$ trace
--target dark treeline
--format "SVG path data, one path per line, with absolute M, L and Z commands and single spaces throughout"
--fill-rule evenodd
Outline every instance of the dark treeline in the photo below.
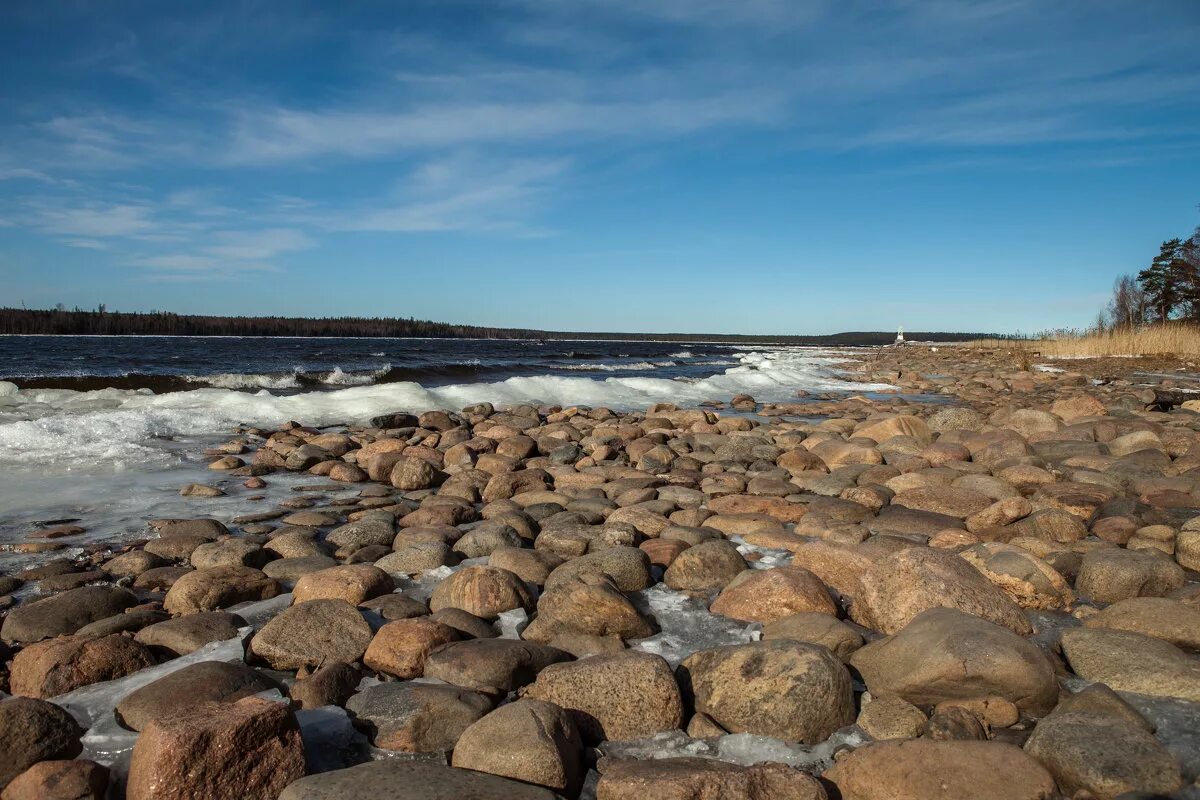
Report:
M 110 312 L 102 306 L 95 311 L 55 309 L 40 310 L 34 309 L 0 308 L 0 334 L 15 335 L 157 335 L 204 336 L 399 337 L 522 339 L 631 339 L 689 342 L 716 340 L 790 344 L 839 345 L 880 345 L 892 342 L 896 334 L 889 332 L 848 332 L 824 335 L 800 336 L 785 335 L 665 334 L 570 332 L 451 324 L 408 318 L 327 317 L 323 318 L 259 317 L 183 315 L 166 312 Z M 960 341 L 993 336 L 985 333 L 913 332 L 907 335 L 911 341 Z
M 1159 252 L 1151 259 L 1150 264 L 1135 275 L 1130 274 L 1122 275 L 1115 280 L 1111 298 L 1105 310 L 1099 314 L 1095 327 L 1099 331 L 1135 328 L 1151 323 L 1166 323 L 1176 319 L 1200 324 L 1200 227 L 1188 238 L 1176 238 L 1162 242 Z

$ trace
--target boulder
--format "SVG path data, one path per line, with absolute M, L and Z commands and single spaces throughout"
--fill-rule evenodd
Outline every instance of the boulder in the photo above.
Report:
M 299 727 L 288 705 L 248 697 L 233 703 L 210 703 L 197 706 L 186 715 L 152 721 L 141 733 L 133 750 L 126 793 L 127 800 L 183 800 L 202 796 L 208 800 L 242 800 L 253 797 L 277 797 L 286 786 L 305 775 L 306 763 Z
M 211 642 L 229 640 L 238 635 L 238 629 L 246 624 L 236 615 L 221 611 L 203 612 L 166 620 L 141 628 L 135 636 L 135 640 L 151 648 L 160 648 L 178 656 L 186 655 Z
M 1112 800 L 1127 792 L 1144 792 L 1152 794 L 1167 795 L 1179 790 L 1183 784 L 1178 761 L 1152 734 L 1144 720 L 1130 718 L 1138 715 L 1102 683 L 1086 688 L 1062 704 L 1039 722 L 1024 746 L 1025 751 L 1039 760 L 1053 775 L 1061 791 L 1069 797 L 1085 792 L 1099 800 Z M 1097 703 L 1089 694 L 1102 698 Z
M 402 679 L 409 679 L 423 676 L 427 655 L 436 647 L 462 638 L 460 633 L 453 628 L 428 618 L 412 618 L 388 622 L 375 633 L 363 657 L 363 664 L 373 671 Z
M 768 623 L 799 612 L 815 612 L 837 616 L 837 607 L 824 584 L 816 575 L 802 567 L 789 565 L 762 570 L 745 570 L 727 585 L 710 606 L 710 612 L 742 621 Z
M 695 710 L 710 717 L 725 730 L 734 733 L 749 733 L 812 744 L 824 741 L 836 730 L 853 722 L 855 716 L 850 676 L 845 666 L 825 647 L 791 640 L 773 640 L 708 649 L 694 653 L 682 662 L 676 673 L 684 695 L 692 700 Z
M 964 520 L 991 507 L 993 501 L 985 495 L 975 491 L 947 486 L 927 486 L 900 492 L 892 498 L 892 505 L 905 507 L 914 510 L 944 515 Z
M 425 677 L 438 679 L 454 685 L 494 695 L 504 695 L 534 681 L 538 673 L 548 665 L 572 659 L 569 654 L 556 648 L 531 642 L 506 639 L 476 639 L 448 644 L 432 652 L 426 660 Z
M 683 720 L 683 707 L 680 693 L 670 666 L 661 656 L 647 653 L 629 651 L 611 655 L 597 655 L 580 661 L 552 664 L 541 671 L 532 685 L 528 686 L 523 696 L 548 701 L 568 710 L 585 741 L 596 743 L 601 741 L 643 738 L 664 731 L 681 728 Z
M 555 800 L 559 796 L 550 790 L 484 773 L 430 763 L 393 759 L 365 763 L 357 766 L 309 776 L 292 783 L 279 796 L 278 800 L 343 800 L 347 798 L 361 798 L 365 800 L 500 800 Z
M 137 604 L 137 598 L 128 590 L 112 586 L 84 586 L 46 598 L 22 604 L 9 612 L 0 628 L 0 638 L 7 641 L 30 642 L 61 635 L 74 633 L 86 625 L 120 613 Z
M 28 697 L 14 697 L 0 700 L 0 764 L 0 789 L 4 789 L 11 781 L 36 763 L 52 759 L 71 759 L 82 751 L 80 740 L 83 732 L 74 718 L 58 705 Z
M 769 763 L 747 766 L 704 758 L 657 758 L 644 760 L 620 759 L 606 765 L 597 786 L 597 800 L 709 800 L 775 800 L 780 797 L 789 800 L 826 800 L 827 795 L 817 779 L 798 769 L 783 764 Z
M 768 623 L 763 626 L 763 640 L 787 639 L 825 646 L 843 661 L 847 661 L 852 653 L 864 645 L 863 637 L 852 627 L 830 615 L 818 612 L 800 612 Z
M 329 705 L 344 706 L 354 693 L 362 678 L 361 674 L 357 668 L 344 662 L 334 661 L 326 663 L 306 676 L 302 676 L 289 687 L 288 694 L 297 707 L 309 709 Z
M 984 542 L 961 551 L 959 555 L 991 582 L 997 586 L 1019 606 L 1026 609 L 1064 609 L 1069 607 L 1075 598 L 1068 581 L 1046 562 L 1020 547 L 994 542 Z
M 1200 608 L 1174 599 L 1155 597 L 1136 597 L 1120 601 L 1084 619 L 1084 627 L 1130 631 L 1164 640 L 1179 647 L 1191 650 L 1200 650 Z
M 11 781 L 0 796 L 5 800 L 104 800 L 109 782 L 109 772 L 107 768 L 88 760 L 49 760 L 35 764 Z
M 571 797 L 578 795 L 584 776 L 582 741 L 569 715 L 557 705 L 534 699 L 522 699 L 496 709 L 468 727 L 460 736 L 452 758 L 452 766 L 506 777 L 541 786 Z
M 933 608 L 953 608 L 1004 626 L 1021 635 L 1031 633 L 1031 626 L 1021 609 L 1009 596 L 956 554 L 923 547 L 912 547 L 880 559 L 861 577 L 863 591 L 851 606 L 850 613 L 855 622 L 888 634 L 897 632 L 923 611 Z
M 668 587 L 681 591 L 708 592 L 722 589 L 749 566 L 732 542 L 722 539 L 696 544 L 678 555 L 666 571 L 663 581 Z
M 488 566 L 473 566 L 460 569 L 440 582 L 433 591 L 429 607 L 434 611 L 450 607 L 459 608 L 484 619 L 494 619 L 502 612 L 520 608 L 532 610 L 535 603 L 528 590 L 518 576 L 506 570 Z
M 612 585 L 607 578 L 589 578 L 597 583 L 566 583 L 545 592 L 537 602 L 537 616 L 522 633 L 523 638 L 533 641 L 547 643 L 562 633 L 580 633 L 595 636 L 615 636 L 624 640 L 644 638 L 656 633 L 654 625 L 642 615 L 629 599 Z
M 850 663 L 858 670 L 871 694 L 876 697 L 899 697 L 918 706 L 932 706 L 948 700 L 966 700 L 996 697 L 1007 699 L 1029 714 L 1037 716 L 1048 712 L 1058 700 L 1058 685 L 1051 662 L 1036 645 L 1003 627 L 953 609 L 938 608 L 922 612 L 897 634 L 868 643 L 851 656 Z
M 1038 761 L 1011 744 L 989 741 L 938 741 L 925 739 L 878 742 L 861 747 L 839 759 L 822 777 L 837 786 L 842 800 L 1042 800 L 1054 800 L 1057 796 L 1054 779 Z
M 170 613 L 177 615 L 189 614 L 215 610 L 244 602 L 269 599 L 281 593 L 282 588 L 278 581 L 268 577 L 258 569 L 242 566 L 224 566 L 192 571 L 180 577 L 171 587 L 164 600 L 164 608 Z
M 652 586 L 655 581 L 651 575 L 649 556 L 639 548 L 626 546 L 615 546 L 570 559 L 553 570 L 544 582 L 546 590 L 565 584 L 575 582 L 587 575 L 610 578 L 617 590 L 624 592 L 638 591 Z
M 414 753 L 445 753 L 454 749 L 462 732 L 490 711 L 494 705 L 486 695 L 457 687 L 406 682 L 388 682 L 369 687 L 350 698 L 346 705 L 356 724 L 366 732 L 375 746 L 383 749 Z
M 1153 550 L 1126 550 L 1115 546 L 1091 550 L 1084 555 L 1075 586 L 1080 595 L 1096 602 L 1111 603 L 1134 597 L 1160 597 L 1185 584 L 1184 570 L 1169 558 Z
M 911 739 L 920 736 L 927 722 L 926 713 L 898 696 L 873 697 L 869 702 L 864 702 L 855 723 L 875 740 L 900 739 Z
M 358 563 L 333 567 L 306 574 L 299 578 L 293 590 L 293 605 L 319 599 L 340 599 L 356 605 L 373 598 L 393 592 L 396 588 L 393 580 L 387 572 L 372 564 Z
M 289 607 L 268 622 L 252 639 L 249 648 L 251 653 L 275 669 L 292 670 L 307 666 L 319 666 L 328 662 L 354 662 L 362 657 L 372 639 L 371 628 L 356 607 L 343 600 L 315 600 Z
M 121 678 L 154 664 L 155 660 L 147 648 L 126 635 L 115 634 L 101 637 L 77 635 L 60 637 L 28 645 L 13 657 L 10 676 L 10 688 L 14 694 L 40 698 L 50 698 L 90 684 Z
M 1097 628 L 1069 628 L 1061 632 L 1062 651 L 1072 670 L 1086 680 L 1103 683 L 1115 690 L 1176 698 L 1200 703 L 1200 662 L 1166 641 L 1132 632 Z
M 128 694 L 118 702 L 115 711 L 117 717 L 126 727 L 136 731 L 144 730 L 152 720 L 187 716 L 195 706 L 210 702 L 231 702 L 262 692 L 282 688 L 279 683 L 247 665 L 210 661 L 191 664 L 164 676 Z

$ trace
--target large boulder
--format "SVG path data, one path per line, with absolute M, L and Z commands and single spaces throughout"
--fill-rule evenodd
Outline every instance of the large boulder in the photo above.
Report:
M 1004 592 L 956 554 L 923 547 L 912 547 L 880 559 L 862 576 L 862 593 L 851 606 L 850 614 L 854 621 L 887 634 L 896 633 L 919 614 L 931 608 L 953 608 L 1004 626 L 1021 635 L 1031 633 L 1031 625 L 1019 606 Z
M 849 659 L 874 697 L 899 697 L 918 706 L 933 706 L 944 701 L 982 699 L 992 697 L 1005 698 L 1035 717 L 1045 713 L 1058 701 L 1058 685 L 1051 662 L 1037 646 L 1006 628 L 953 609 L 937 608 L 923 612 L 896 634 L 870 643 L 855 652 Z
M 486 619 L 494 619 L 502 612 L 520 608 L 531 611 L 535 603 L 528 590 L 518 576 L 506 570 L 488 566 L 463 567 L 438 583 L 430 599 L 430 607 L 432 611 L 453 607 Z
M 224 566 L 191 571 L 176 580 L 165 597 L 163 605 L 168 612 L 177 615 L 196 613 L 224 608 L 243 602 L 269 599 L 281 593 L 283 589 L 277 580 L 268 577 L 258 569 L 242 566 Z
M 42 698 L 53 697 L 90 684 L 122 678 L 156 663 L 149 649 L 125 635 L 113 634 L 108 636 L 98 637 L 80 635 L 59 637 L 29 645 L 17 653 L 12 662 L 9 686 L 14 694 Z
M 210 702 L 231 702 L 262 692 L 282 688 L 278 682 L 247 665 L 212 661 L 205 661 L 192 664 L 170 673 L 128 694 L 118 702 L 115 711 L 118 719 L 127 727 L 137 731 L 144 730 L 154 719 L 168 719 L 187 715 L 195 706 Z
M 746 569 L 725 587 L 709 607 L 712 613 L 747 622 L 767 623 L 801 612 L 817 612 L 837 616 L 837 607 L 824 583 L 813 573 L 802 567 L 789 565 L 762 570 Z
M 843 661 L 848 660 L 851 654 L 863 646 L 864 641 L 862 635 L 849 625 L 828 614 L 815 612 L 802 612 L 778 619 L 763 626 L 763 636 L 764 640 L 788 639 L 821 645 L 828 648 Z
M 1185 584 L 1184 570 L 1169 558 L 1154 550 L 1128 550 L 1116 547 L 1091 550 L 1084 555 L 1075 586 L 1077 592 L 1082 596 L 1101 603 L 1112 603 L 1132 597 L 1163 596 Z
M 617 589 L 623 592 L 639 591 L 654 584 L 648 555 L 637 547 L 614 546 L 573 558 L 554 568 L 544 582 L 546 590 L 565 584 L 576 582 L 586 576 L 607 576 Z
M 372 639 L 371 628 L 356 607 L 343 600 L 314 600 L 289 607 L 266 624 L 251 640 L 249 652 L 276 669 L 294 670 L 307 666 L 320 666 L 328 661 L 354 662 L 362 657 Z
M 857 749 L 841 758 L 821 776 L 837 786 L 842 800 L 1042 800 L 1054 800 L 1057 796 L 1054 779 L 1038 761 L 1011 744 L 989 741 L 938 741 L 927 739 L 880 741 Z
M 944 515 L 963 520 L 992 506 L 992 499 L 983 494 L 972 490 L 943 485 L 935 485 L 910 489 L 896 494 L 891 501 L 892 505 L 905 507 L 914 510 Z
M 109 769 L 90 760 L 50 760 L 37 763 L 12 780 L 0 796 L 5 800 L 104 800 L 109 784 Z
M 236 615 L 220 611 L 198 613 L 163 621 L 141 628 L 135 635 L 136 641 L 152 648 L 159 648 L 177 656 L 186 655 L 211 642 L 228 640 L 237 636 L 239 627 L 244 626 L 244 621 Z
M 502 706 L 468 727 L 460 736 L 452 758 L 453 766 L 510 778 L 545 787 L 570 797 L 577 796 L 584 777 L 582 740 L 569 715 L 557 705 L 534 699 L 523 699 Z
M 780 797 L 789 800 L 826 800 L 827 795 L 817 779 L 798 769 L 783 764 L 767 763 L 748 766 L 701 758 L 663 758 L 642 760 L 620 759 L 606 765 L 597 787 L 597 800 L 709 800 L 775 800 Z
M 745 560 L 732 542 L 722 539 L 698 543 L 681 553 L 673 561 L 664 576 L 664 583 L 671 588 L 681 591 L 706 592 L 722 589 L 748 567 Z
M 289 785 L 279 796 L 279 800 L 344 800 L 348 798 L 361 798 L 365 800 L 500 800 L 555 800 L 559 796 L 548 789 L 484 773 L 437 764 L 403 760 L 383 760 L 370 762 L 349 768 L 308 776 Z
M 537 603 L 537 616 L 523 632 L 523 637 L 532 641 L 548 643 L 560 634 L 577 633 L 595 636 L 614 636 L 625 640 L 644 638 L 654 634 L 656 630 L 653 624 L 643 616 L 628 598 L 614 587 L 607 578 L 592 578 L 596 583 L 579 582 L 563 584 L 545 592 Z
M 533 684 L 527 687 L 524 696 L 551 702 L 571 712 L 577 726 L 586 741 L 593 742 L 647 737 L 663 731 L 681 728 L 683 720 L 683 706 L 678 686 L 668 663 L 658 655 L 629 651 L 611 655 L 598 655 L 575 662 L 552 664 L 543 669 Z
M 432 650 L 442 645 L 463 638 L 456 629 L 426 617 L 391 621 L 381 627 L 375 634 L 363 657 L 363 664 L 373 671 L 401 679 L 417 678 L 423 675 L 426 659 Z
M 1200 702 L 1200 662 L 1168 642 L 1134 632 L 1097 628 L 1072 628 L 1061 631 L 1061 644 L 1063 653 L 1074 673 L 1087 680 L 1106 684 L 1114 690 L 1178 698 L 1192 702 Z
M 694 653 L 682 662 L 676 674 L 686 697 L 690 697 L 697 712 L 705 714 L 730 733 L 750 733 L 811 744 L 823 741 L 838 729 L 854 721 L 854 707 L 850 676 L 846 668 L 826 647 L 782 639 L 714 648 Z
M 475 639 L 448 644 L 432 652 L 426 660 L 425 677 L 435 678 L 451 684 L 493 695 L 504 695 L 534 681 L 538 673 L 550 664 L 571 660 L 570 654 L 556 648 L 531 642 L 503 639 Z
M 1149 724 L 1104 684 L 1096 684 L 1067 699 L 1037 724 L 1024 749 L 1049 769 L 1063 793 L 1071 797 L 1083 792 L 1100 800 L 1111 800 L 1127 792 L 1143 792 L 1166 796 L 1182 787 L 1179 761 L 1152 735 Z
M 112 586 L 83 586 L 46 598 L 23 604 L 9 612 L 0 628 L 0 638 L 7 641 L 30 642 L 61 635 L 74 633 L 86 625 L 120 613 L 137 604 L 137 598 L 128 590 Z
M 356 725 L 367 733 L 375 746 L 383 749 L 416 753 L 443 753 L 453 750 L 462 732 L 492 709 L 493 703 L 487 695 L 457 687 L 409 682 L 385 682 L 368 688 L 350 698 L 345 707 L 353 716 Z
M 1003 543 L 987 542 L 964 549 L 959 555 L 980 572 L 984 577 L 997 586 L 1023 609 L 1059 609 L 1069 607 L 1075 598 L 1070 586 L 1064 577 L 1046 562 L 1024 549 Z
M 391 593 L 396 588 L 393 580 L 389 574 L 373 564 L 357 563 L 332 567 L 303 575 L 297 581 L 293 590 L 293 605 L 317 599 L 340 599 L 356 605 L 373 598 Z
M 1165 640 L 1177 646 L 1191 650 L 1200 650 L 1200 607 L 1169 598 L 1151 597 L 1136 597 L 1119 601 L 1084 619 L 1084 627 L 1129 631 Z
M 288 705 L 248 697 L 233 703 L 213 703 L 196 706 L 187 715 L 153 720 L 141 733 L 133 750 L 126 793 L 127 800 L 182 800 L 199 797 L 209 800 L 242 800 L 253 797 L 276 798 L 286 786 L 304 775 L 306 764 L 299 726 Z
M 72 716 L 59 706 L 42 700 L 26 697 L 14 697 L 0 701 L 0 790 L 17 776 L 36 763 L 50 759 L 71 759 L 81 752 L 80 738 L 83 732 Z

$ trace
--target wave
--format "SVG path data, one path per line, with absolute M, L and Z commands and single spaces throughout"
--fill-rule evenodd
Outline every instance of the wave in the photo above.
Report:
M 630 364 L 587 363 L 578 365 L 567 365 L 559 368 L 574 371 L 598 371 L 607 372 L 630 371 L 651 371 L 658 368 L 677 366 L 676 361 L 656 362 L 650 362 L 642 361 Z
M 156 395 L 144 389 L 106 389 L 82 392 L 65 389 L 22 389 L 0 397 L 0 462 L 23 465 L 61 465 L 72 469 L 98 465 L 107 467 L 177 458 L 162 448 L 172 438 L 222 435 L 243 424 L 275 427 L 291 419 L 318 426 L 361 423 L 378 414 L 401 410 L 458 409 L 478 402 L 605 406 L 618 410 L 640 409 L 661 401 L 689 407 L 747 392 L 762 402 L 794 400 L 797 391 L 876 391 L 894 388 L 888 385 L 850 382 L 838 376 L 832 365 L 845 359 L 798 351 L 780 352 L 732 367 L 722 373 L 688 381 L 652 376 L 614 376 L 599 378 L 543 374 L 434 386 L 412 381 L 383 381 L 398 370 L 392 367 L 374 383 L 276 394 L 266 386 L 255 392 L 212 386 Z M 445 365 L 454 369 L 479 369 L 472 364 Z
M 685 358 L 689 358 L 693 357 L 693 352 L 686 350 L 678 352 L 669 354 L 669 357 L 675 359 Z

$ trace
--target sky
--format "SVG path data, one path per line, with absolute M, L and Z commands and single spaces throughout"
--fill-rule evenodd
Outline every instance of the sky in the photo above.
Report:
M 1145 267 L 1163 239 L 1189 235 L 1200 221 L 1200 6 L 1198 0 L 485 0 L 309 1 L 4 0 L 0 19 L 0 304 L 235 314 L 396 316 L 558 330 L 801 334 L 890 329 L 1026 332 L 1090 324 L 1118 275 Z

